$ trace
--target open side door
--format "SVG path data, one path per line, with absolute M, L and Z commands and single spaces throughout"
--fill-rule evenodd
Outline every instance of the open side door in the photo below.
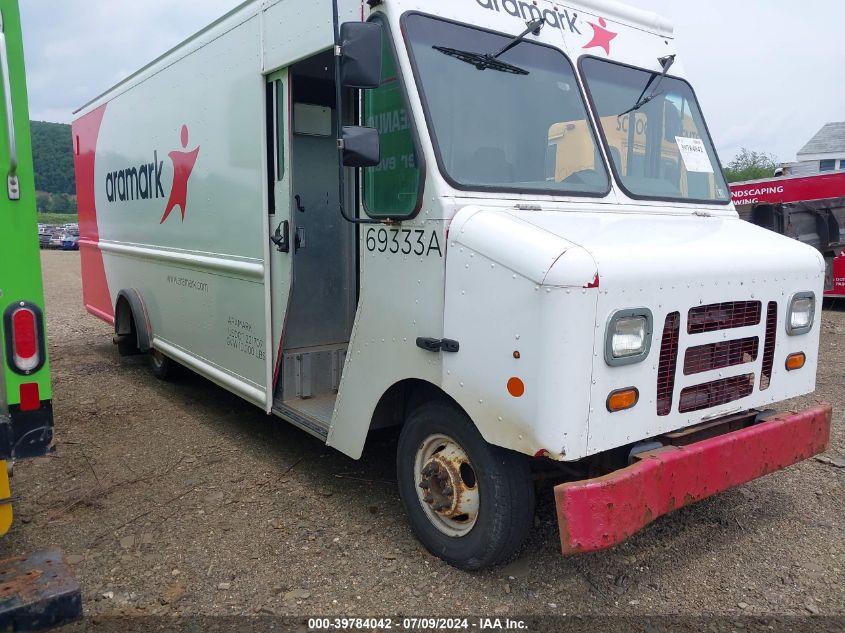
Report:
M 273 409 L 273 397 L 281 368 L 282 341 L 292 285 L 292 258 L 295 251 L 295 230 L 291 215 L 291 179 L 289 166 L 291 113 L 290 102 L 290 77 L 288 69 L 283 69 L 267 77 L 267 138 L 268 216 L 270 240 L 270 281 L 268 289 L 270 300 L 271 359 L 268 383 L 267 413 Z
M 286 296 L 288 305 L 282 320 L 274 313 L 274 324 L 282 325 L 281 361 L 277 359 L 276 386 L 273 412 L 324 441 L 328 436 L 357 306 L 357 231 L 339 213 L 338 147 L 334 132 L 338 116 L 335 99 L 334 64 L 333 50 L 329 49 L 289 67 L 291 115 L 286 129 L 290 150 L 281 188 L 276 189 L 277 224 L 288 220 L 290 233 L 288 258 L 278 275 L 290 281 L 290 286 L 281 287 L 280 282 L 273 281 L 274 302 Z M 355 200 L 354 179 L 349 178 L 347 200 Z M 290 203 L 284 211 L 282 196 Z

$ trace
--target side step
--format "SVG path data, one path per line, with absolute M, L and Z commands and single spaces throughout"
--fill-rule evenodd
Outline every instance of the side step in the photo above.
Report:
M 307 399 L 297 399 L 274 403 L 273 413 L 285 420 L 325 442 L 327 439 L 338 394 L 333 393 Z

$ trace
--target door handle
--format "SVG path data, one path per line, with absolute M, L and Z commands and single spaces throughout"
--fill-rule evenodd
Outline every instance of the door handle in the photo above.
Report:
M 284 253 L 289 253 L 290 249 L 289 238 L 289 221 L 282 221 L 276 229 L 274 234 L 271 238 L 271 240 L 275 245 L 278 251 Z
M 2 88 L 4 95 L 8 134 L 9 156 L 9 168 L 7 179 L 8 196 L 10 200 L 20 200 L 20 194 L 18 174 L 18 163 L 13 106 L 8 58 L 7 41 L 2 13 L 0 11 L 0 72 L 2 72 Z
M 300 195 L 295 195 L 294 197 L 295 199 L 297 210 L 302 213 L 306 213 L 306 209 L 301 203 L 301 199 Z

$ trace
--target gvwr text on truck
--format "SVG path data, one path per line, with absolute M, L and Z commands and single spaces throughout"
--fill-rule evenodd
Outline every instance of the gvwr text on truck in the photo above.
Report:
M 824 262 L 814 249 L 739 220 L 694 92 L 684 76 L 669 24 L 658 16 L 614 3 L 524 3 L 471 0 L 438 3 L 437 15 L 421 0 L 250 1 L 82 108 L 74 125 L 85 303 L 89 311 L 113 324 L 121 354 L 150 353 L 154 372 L 163 378 L 176 362 L 358 459 L 372 428 L 402 426 L 396 461 L 401 497 L 413 530 L 429 550 L 456 566 L 476 570 L 515 555 L 533 522 L 535 470 L 552 470 L 564 482 L 555 488 L 563 552 L 568 554 L 611 548 L 664 513 L 819 453 L 829 442 L 829 406 L 778 417 L 768 409 L 772 403 L 814 391 Z

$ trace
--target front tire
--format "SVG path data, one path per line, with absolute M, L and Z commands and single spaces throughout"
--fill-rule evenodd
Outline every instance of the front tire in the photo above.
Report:
M 157 350 L 154 349 L 150 351 L 150 365 L 153 375 L 160 380 L 165 381 L 171 380 L 175 375 L 177 367 L 176 363 Z
M 487 444 L 466 414 L 444 403 L 430 403 L 417 408 L 408 418 L 400 435 L 397 458 L 397 474 L 400 496 L 415 535 L 429 551 L 451 565 L 468 571 L 477 570 L 505 562 L 517 554 L 530 531 L 534 514 L 534 488 L 528 461 L 525 456 Z

